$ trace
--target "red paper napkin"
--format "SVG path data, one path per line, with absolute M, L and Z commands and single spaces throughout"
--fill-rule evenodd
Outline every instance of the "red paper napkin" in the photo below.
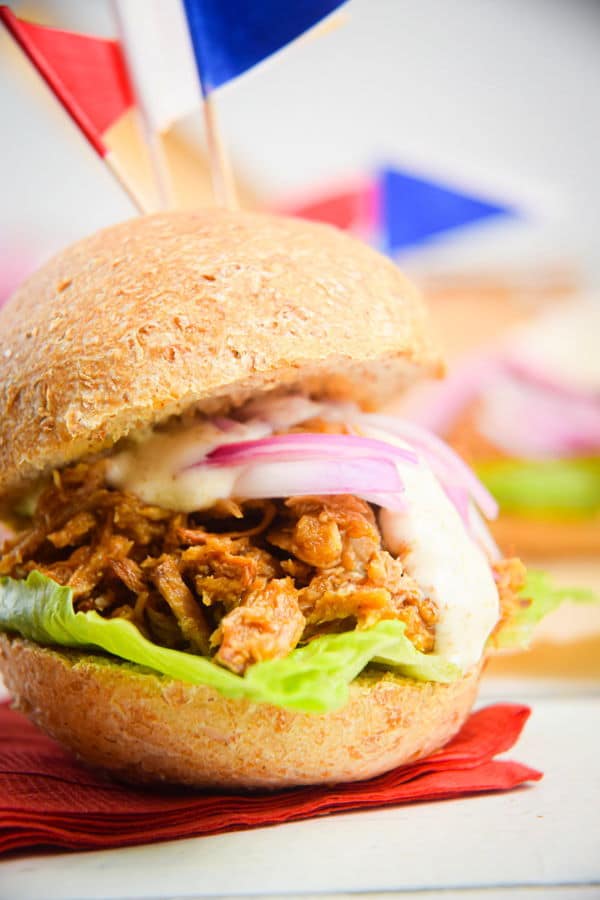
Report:
M 250 794 L 178 790 L 160 791 L 122 786 L 84 767 L 54 741 L 41 734 L 25 717 L 0 703 L 0 853 L 54 848 L 92 850 L 218 833 L 361 809 L 420 801 L 446 799 L 482 792 L 507 790 L 542 777 L 541 773 L 519 763 L 493 758 L 513 746 L 531 712 L 527 707 L 507 704 L 492 706 L 472 714 L 458 735 L 445 748 L 424 760 L 402 767 L 368 781 L 329 787 L 308 787 Z

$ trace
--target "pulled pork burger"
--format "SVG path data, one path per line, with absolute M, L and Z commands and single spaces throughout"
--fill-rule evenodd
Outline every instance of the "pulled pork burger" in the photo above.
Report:
M 0 504 L 14 532 L 0 553 L 0 643 L 2 672 L 18 708 L 84 760 L 129 781 L 253 788 L 364 779 L 437 750 L 460 728 L 474 701 L 485 652 L 501 631 L 517 631 L 533 605 L 521 596 L 525 575 L 519 560 L 501 560 L 480 515 L 493 516 L 496 504 L 462 461 L 438 438 L 409 422 L 368 411 L 390 399 L 416 374 L 440 369 L 428 342 L 424 312 L 412 288 L 390 261 L 331 227 L 262 215 L 213 211 L 155 215 L 114 226 L 67 249 L 27 282 L 0 313 Z
M 445 439 L 471 466 L 499 503 L 500 515 L 491 527 L 495 538 L 504 550 L 516 550 L 526 558 L 586 557 L 597 558 L 600 553 L 600 363 L 597 346 L 600 329 L 600 307 L 595 298 L 581 297 L 548 309 L 507 334 L 502 339 L 463 360 L 443 383 L 418 386 L 412 399 L 405 400 L 404 413 Z

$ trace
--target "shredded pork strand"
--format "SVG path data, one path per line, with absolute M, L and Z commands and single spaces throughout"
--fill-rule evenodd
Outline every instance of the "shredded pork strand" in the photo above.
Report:
M 240 604 L 223 618 L 219 627 L 213 635 L 213 644 L 219 648 L 215 659 L 235 672 L 242 672 L 253 663 L 285 656 L 299 641 L 305 628 L 305 619 L 299 608 L 296 588 L 291 578 L 282 578 L 269 581 L 258 579 Z
M 437 613 L 435 605 L 404 570 L 402 562 L 385 551 L 373 509 L 369 504 L 352 496 L 294 498 L 283 501 L 221 502 L 204 513 L 182 514 L 152 506 L 134 496 L 109 487 L 105 480 L 105 462 L 75 465 L 56 474 L 40 496 L 30 526 L 6 544 L 0 554 L 0 573 L 23 579 L 33 569 L 72 589 L 75 610 L 95 610 L 105 617 L 122 617 L 134 622 L 145 636 L 163 646 L 214 657 L 220 664 L 240 674 L 257 661 L 285 657 L 294 647 L 320 634 L 367 627 L 385 618 L 405 621 L 407 635 L 421 651 L 433 650 Z M 500 591 L 510 609 L 518 577 L 499 576 Z

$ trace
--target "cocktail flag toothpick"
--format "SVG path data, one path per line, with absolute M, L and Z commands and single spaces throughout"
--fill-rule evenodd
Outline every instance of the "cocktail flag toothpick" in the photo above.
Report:
M 232 171 L 219 130 L 212 93 L 278 51 L 342 6 L 345 0 L 298 0 L 282 7 L 281 0 L 159 0 L 113 0 L 123 43 L 44 27 L 18 19 L 6 6 L 0 7 L 0 18 L 102 159 L 107 163 L 142 212 L 150 210 L 152 203 L 143 197 L 106 141 L 106 131 L 135 106 L 141 115 L 162 205 L 170 204 L 172 189 L 161 138 L 172 124 L 202 104 L 215 195 L 219 204 L 234 207 L 237 202 Z
M 112 0 L 121 42 L 134 85 L 157 180 L 164 206 L 172 205 L 174 190 L 162 138 L 176 122 L 202 106 L 202 96 L 193 55 L 190 37 L 182 4 L 177 0 L 116 0 Z
M 7 6 L 0 6 L 0 19 L 92 146 L 127 192 L 139 211 L 148 212 L 152 205 L 151 199 L 145 196 L 125 168 L 107 140 L 110 130 L 136 103 L 120 45 L 113 41 L 46 27 L 18 19 Z
M 226 205 L 236 205 L 235 190 L 231 166 L 225 153 L 211 93 L 246 72 L 287 45 L 342 5 L 345 0 L 301 0 L 293 4 L 286 4 L 283 11 L 280 0 L 262 0 L 261 4 L 253 0 L 182 0 L 192 43 L 198 75 L 204 99 L 204 114 L 209 152 L 214 180 L 222 202 Z
M 292 3 L 283 3 L 279 0 L 173 0 L 168 2 L 183 2 L 204 96 L 209 94 L 243 74 L 293 41 L 343 5 L 346 0 L 296 0 Z
M 217 111 L 212 96 L 214 91 L 241 75 L 295 39 L 343 5 L 343 0 L 299 0 L 283 7 L 280 0 L 178 0 L 113 0 L 125 52 L 147 127 L 158 135 L 156 146 L 160 148 L 160 138 L 177 120 L 203 105 L 207 144 L 216 199 L 221 205 L 233 207 L 237 203 L 233 174 L 218 124 Z

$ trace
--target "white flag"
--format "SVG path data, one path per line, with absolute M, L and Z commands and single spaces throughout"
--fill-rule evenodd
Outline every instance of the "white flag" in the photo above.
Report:
M 140 107 L 149 126 L 157 132 L 164 132 L 176 121 L 200 106 L 202 98 L 199 80 L 185 14 L 181 0 L 113 0 L 120 28 L 121 38 Z

